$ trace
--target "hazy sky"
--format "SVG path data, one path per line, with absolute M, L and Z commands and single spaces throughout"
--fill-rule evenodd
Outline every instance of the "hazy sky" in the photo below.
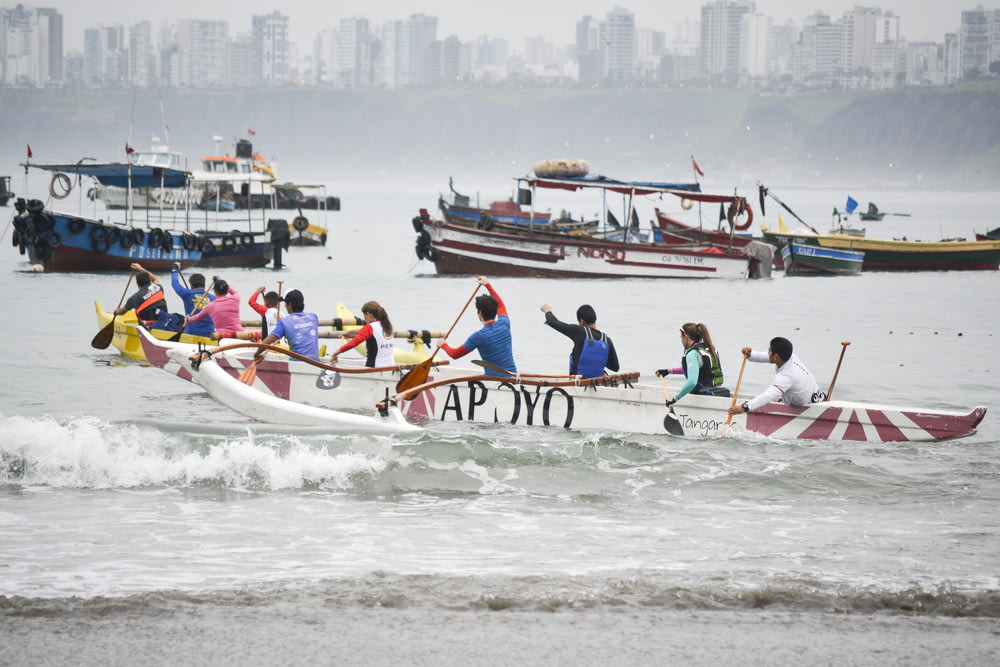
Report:
M 574 42 L 576 23 L 583 14 L 602 19 L 613 7 L 620 6 L 633 12 L 640 27 L 663 31 L 672 40 L 675 25 L 685 19 L 697 20 L 702 2 L 694 0 L 499 0 L 492 2 L 471 2 L 467 0 L 380 0 L 362 3 L 337 2 L 321 3 L 316 0 L 173 0 L 164 4 L 130 0 L 38 0 L 24 5 L 54 7 L 65 16 L 64 37 L 67 50 L 82 50 L 83 29 L 99 25 L 121 24 L 127 27 L 144 19 L 152 20 L 154 28 L 179 18 L 228 20 L 231 36 L 250 31 L 251 15 L 279 11 L 289 16 L 292 37 L 303 53 L 319 31 L 343 18 L 355 16 L 365 17 L 374 25 L 420 13 L 438 17 L 438 38 L 456 35 L 463 42 L 483 34 L 509 39 L 513 50 L 521 51 L 525 36 L 543 35 L 559 47 Z M 947 0 L 888 0 L 872 3 L 853 0 L 757 0 L 757 9 L 780 23 L 791 20 L 800 25 L 806 16 L 819 9 L 835 18 L 856 5 L 881 7 L 901 15 L 901 33 L 909 41 L 943 41 L 943 34 L 958 29 L 961 10 L 974 9 L 978 3 L 974 0 L 952 3 Z M 981 2 L 986 9 L 1000 8 L 1000 2 Z M 18 4 L 12 0 L 0 0 L 5 8 Z

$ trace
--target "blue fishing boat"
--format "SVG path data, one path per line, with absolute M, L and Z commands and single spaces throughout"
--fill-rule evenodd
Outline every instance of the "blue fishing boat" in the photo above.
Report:
M 781 256 L 785 267 L 786 275 L 856 275 L 861 273 L 864 259 L 864 251 L 816 246 L 799 243 L 791 240 L 781 247 Z

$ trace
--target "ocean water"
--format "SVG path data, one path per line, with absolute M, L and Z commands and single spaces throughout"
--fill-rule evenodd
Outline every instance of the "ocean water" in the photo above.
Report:
M 5 334 L 0 366 L 0 664 L 479 664 L 996 664 L 1000 649 L 1000 272 L 878 273 L 836 278 L 776 277 L 767 281 L 573 281 L 497 278 L 494 283 L 510 309 L 518 368 L 526 372 L 559 372 L 567 362 L 568 341 L 543 325 L 542 303 L 569 320 L 581 302 L 593 304 L 626 369 L 645 373 L 680 360 L 677 328 L 687 320 L 708 324 L 733 387 L 742 346 L 764 347 L 774 335 L 786 335 L 825 388 L 830 383 L 844 342 L 849 342 L 836 384 L 837 397 L 884 404 L 954 409 L 990 408 L 978 434 L 951 442 L 882 445 L 784 441 L 754 436 L 704 440 L 630 434 L 625 422 L 598 433 L 492 425 L 443 425 L 400 436 L 256 424 L 217 404 L 197 387 L 142 363 L 89 347 L 97 328 L 92 302 L 113 307 L 127 276 L 35 274 L 9 244 L 8 228 L 0 255 Z M 410 217 L 435 203 L 441 183 L 404 184 L 389 191 L 365 182 L 330 185 L 344 209 L 329 216 L 330 245 L 290 250 L 283 271 L 228 269 L 218 272 L 246 297 L 259 285 L 302 289 L 308 309 L 330 318 L 338 301 L 356 311 L 370 298 L 383 303 L 397 327 L 446 330 L 475 286 L 471 277 L 441 278 L 416 258 Z M 881 209 L 911 213 L 868 224 L 869 236 L 924 238 L 965 236 L 997 226 L 998 193 L 879 192 Z M 789 190 L 778 194 L 801 216 L 823 228 L 844 191 Z M 764 389 L 774 369 L 750 363 L 743 378 L 743 390 Z M 478 326 L 469 312 L 449 340 L 457 345 Z M 552 207 L 589 210 L 568 194 Z M 483 202 L 508 194 L 502 187 L 481 193 Z

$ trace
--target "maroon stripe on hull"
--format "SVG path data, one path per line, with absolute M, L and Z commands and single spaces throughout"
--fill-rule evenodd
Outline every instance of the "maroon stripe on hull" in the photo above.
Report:
M 837 424 L 843 410 L 840 408 L 831 407 L 824 410 L 822 414 L 818 417 L 805 429 L 800 433 L 798 437 L 804 439 L 819 439 L 824 440 L 829 439 L 833 431 Z
M 469 243 L 447 240 L 436 242 L 435 246 L 439 249 L 444 248 L 450 248 L 472 252 L 488 253 L 492 255 L 500 256 L 513 257 L 535 261 L 553 263 L 558 262 L 562 257 L 558 255 L 492 247 Z
M 852 410 L 848 422 L 847 429 L 846 427 L 842 440 L 858 441 L 867 441 L 867 437 L 865 433 L 863 425 L 861 423 L 856 410 Z
M 966 415 L 956 416 L 932 414 L 917 412 L 903 412 L 904 416 L 935 437 L 941 439 L 958 437 L 968 435 L 974 432 L 986 414 L 984 409 L 978 408 Z
M 867 410 L 868 418 L 874 426 L 881 440 L 887 442 L 907 441 L 908 439 L 898 427 L 890 421 L 888 417 L 882 411 L 876 410 Z

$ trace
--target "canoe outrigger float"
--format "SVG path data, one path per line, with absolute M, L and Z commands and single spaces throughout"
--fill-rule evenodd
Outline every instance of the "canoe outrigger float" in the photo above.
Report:
M 144 348 L 140 341 L 140 331 L 157 340 L 172 341 L 178 332 L 156 329 L 148 329 L 140 324 L 134 310 L 130 310 L 115 319 L 111 344 L 124 355 L 139 360 L 148 360 Z M 441 338 L 441 332 L 422 330 L 399 330 L 394 333 L 395 338 L 406 339 L 410 348 L 395 348 L 393 357 L 397 363 L 418 363 L 430 356 L 429 348 L 432 338 Z M 362 327 L 363 321 L 356 317 L 339 302 L 336 307 L 337 317 L 329 320 L 320 320 L 320 326 L 330 328 L 320 330 L 320 338 L 339 338 L 341 333 L 352 334 Z M 186 344 L 211 346 L 221 344 L 219 339 L 181 333 L 177 342 Z M 228 341 L 261 341 L 260 328 L 235 333 Z M 113 313 L 106 311 L 100 303 L 95 301 L 98 329 L 102 329 L 112 321 Z M 365 356 L 361 345 L 355 348 L 357 355 Z M 325 351 L 321 349 L 321 356 L 325 356 Z
M 402 374 L 413 368 L 405 365 L 371 369 L 347 362 L 337 368 L 307 360 L 278 348 L 257 366 L 252 392 L 241 391 L 238 400 L 222 397 L 226 384 L 239 383 L 260 344 L 238 343 L 218 348 L 199 362 L 191 361 L 197 346 L 159 341 L 140 330 L 140 340 L 148 360 L 164 370 L 199 384 L 227 406 L 251 418 L 282 423 L 323 425 L 323 421 L 310 422 L 300 411 L 305 408 L 347 411 L 373 416 L 380 402 L 391 416 L 398 410 L 411 424 L 428 425 L 434 422 L 508 423 L 527 426 L 548 426 L 587 430 L 714 437 L 721 432 L 736 435 L 750 432 L 778 439 L 808 439 L 877 442 L 935 441 L 972 435 L 986 414 L 985 406 L 967 412 L 896 407 L 834 400 L 800 407 L 771 404 L 748 415 L 736 415 L 727 429 L 726 424 L 731 398 L 689 395 L 669 409 L 664 404 L 665 392 L 661 386 L 638 384 L 639 373 L 626 373 L 585 380 L 575 376 L 532 375 L 490 376 L 437 361 L 427 382 L 397 395 L 395 387 Z M 209 382 L 201 373 L 212 365 L 223 371 L 228 379 L 212 370 Z

